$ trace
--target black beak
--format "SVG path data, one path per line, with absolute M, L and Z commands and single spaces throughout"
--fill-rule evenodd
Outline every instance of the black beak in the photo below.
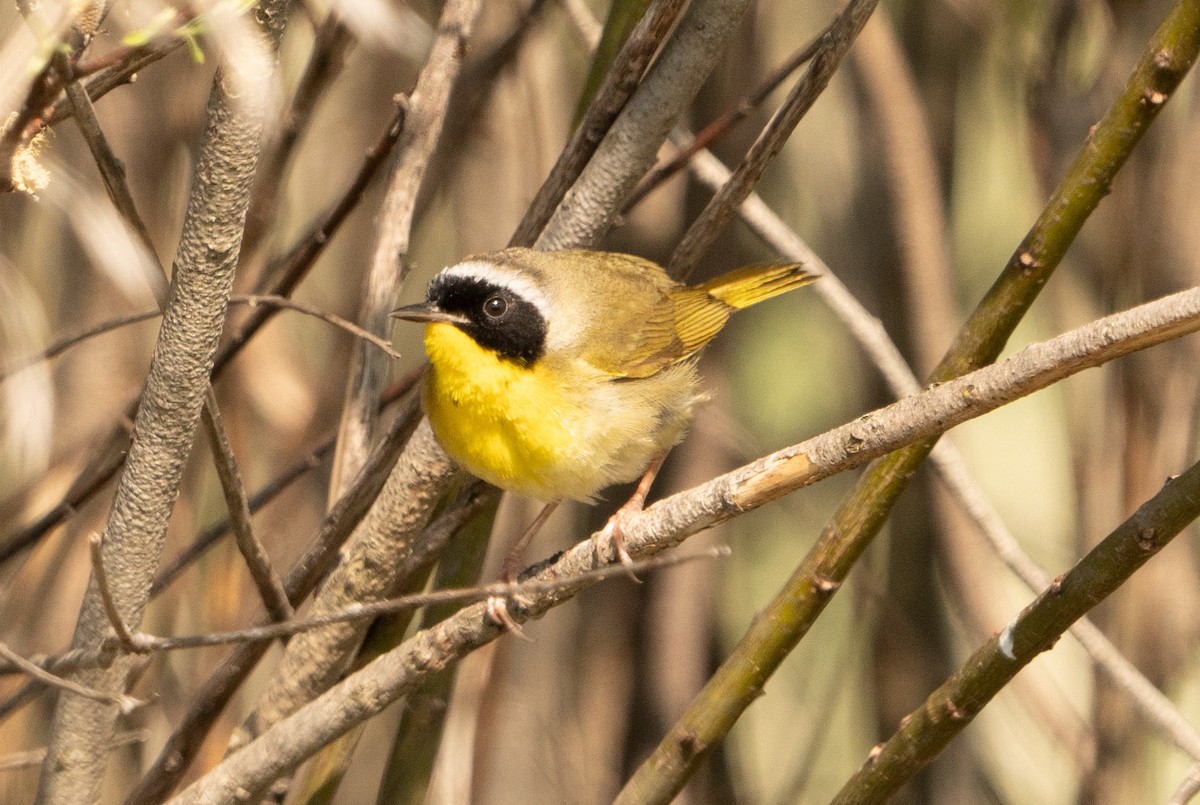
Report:
M 409 305 L 393 310 L 390 315 L 400 319 L 417 322 L 441 322 L 459 325 L 469 324 L 469 319 L 462 315 L 441 310 L 433 302 L 424 302 L 417 304 Z

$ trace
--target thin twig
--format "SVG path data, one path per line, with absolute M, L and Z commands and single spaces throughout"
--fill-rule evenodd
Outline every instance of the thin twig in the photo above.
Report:
M 125 326 L 161 317 L 161 310 L 152 310 L 127 315 L 104 322 L 82 331 L 63 338 L 40 351 L 20 358 L 0 370 L 0 383 L 18 372 L 43 361 L 50 360 L 82 342 Z
M 136 648 L 130 632 L 119 612 L 110 587 L 104 565 L 102 553 L 103 542 L 101 534 L 97 533 L 89 537 L 89 550 L 93 574 L 105 612 L 114 631 L 121 645 L 129 652 L 134 652 Z
M 11 649 L 7 644 L 0 642 L 0 656 L 40 683 L 63 690 L 103 703 L 117 706 L 126 715 L 147 704 L 146 702 L 124 694 L 115 694 L 96 690 L 51 673 Z
M 0 370 L 0 382 L 22 370 L 43 361 L 51 359 L 82 342 L 126 326 L 161 317 L 161 310 L 152 310 L 127 315 L 103 322 L 80 332 L 60 339 L 37 353 L 22 357 Z M 283 296 L 264 294 L 234 295 L 230 301 L 234 304 L 242 304 L 252 308 L 260 306 L 293 310 L 319 319 L 344 330 L 355 337 L 368 341 L 395 359 L 402 357 L 388 341 L 365 331 L 353 323 L 337 315 Z
M 400 354 L 392 348 L 388 340 L 367 331 L 352 322 L 334 314 L 284 296 L 260 294 L 252 295 L 234 295 L 231 299 L 232 303 L 245 304 L 252 308 L 262 305 L 293 310 L 319 319 L 335 326 L 377 347 L 390 357 L 401 358 Z
M 227 517 L 203 530 L 179 555 L 161 567 L 151 587 L 151 598 L 156 597 L 177 579 L 201 556 L 232 528 L 231 519 Z M 306 473 L 320 465 L 333 451 L 334 439 L 330 434 L 307 454 L 270 481 L 248 498 L 250 513 L 255 513 L 273 500 Z
M 278 575 L 271 564 L 267 552 L 253 530 L 250 507 L 240 473 L 222 421 L 215 393 L 210 386 L 202 414 L 211 420 L 206 430 L 216 469 L 230 516 L 229 520 L 236 543 L 267 612 L 276 621 L 287 621 L 295 615 Z
M 757 90 L 741 99 L 729 110 L 714 120 L 694 135 L 687 146 L 678 149 L 677 153 L 664 163 L 654 168 L 640 183 L 624 204 L 622 212 L 626 214 L 652 192 L 677 173 L 686 168 L 696 153 L 711 146 L 756 109 L 794 72 L 810 60 L 820 50 L 829 32 L 828 28 L 798 50 L 764 79 Z
M 549 594 L 582 582 L 595 583 L 628 574 L 623 565 L 609 565 L 588 570 L 575 577 L 492 583 L 468 588 L 438 590 L 356 605 L 328 613 L 238 630 L 194 635 L 162 637 L 141 633 L 133 634 L 133 643 L 138 653 L 199 648 L 248 642 L 271 641 L 339 623 L 368 621 L 377 617 L 444 603 L 468 603 L 485 600 L 489 598 Z M 728 557 L 731 553 L 725 546 L 696 553 L 653 557 L 636 561 L 628 568 L 636 571 L 662 569 L 698 560 Z
M 288 251 L 263 271 L 257 290 L 277 296 L 289 296 L 307 275 L 334 235 L 363 197 L 367 188 L 379 170 L 387 161 L 406 126 L 408 105 L 404 96 L 397 96 L 393 115 L 376 142 L 367 151 L 359 170 L 346 191 Z M 220 349 L 214 363 L 213 377 L 219 376 L 250 339 L 278 312 L 279 308 L 265 307 L 255 312 Z
M 61 65 L 60 72 L 66 85 L 65 92 L 72 109 L 75 120 L 88 145 L 94 161 L 100 171 L 107 192 L 122 220 L 134 234 L 149 259 L 138 263 L 145 267 L 144 275 L 152 293 L 161 310 L 166 304 L 168 285 L 166 275 L 158 261 L 152 238 L 144 221 L 138 212 L 127 182 L 124 164 L 115 154 L 103 132 L 89 96 L 82 83 L 71 75 L 69 63 L 61 53 L 56 59 Z
M 271 230 L 269 226 L 280 200 L 279 190 L 288 176 L 287 168 L 304 132 L 308 130 L 319 101 L 341 71 L 348 53 L 357 40 L 336 11 L 331 11 L 316 32 L 309 56 L 272 143 L 260 162 L 258 177 L 247 216 L 241 259 L 244 266 L 253 270 L 261 266 L 261 260 L 252 257 L 266 242 L 264 235 Z M 242 280 L 254 288 L 262 278 L 243 269 Z
M 182 48 L 186 42 L 183 38 L 171 36 L 161 38 L 142 46 L 120 53 L 119 60 L 90 63 L 82 61 L 77 67 L 79 76 L 88 76 L 84 83 L 90 98 L 94 102 L 117 88 L 134 82 L 138 73 L 155 62 Z M 55 125 L 71 115 L 71 107 L 61 98 L 54 106 L 47 120 L 48 125 Z
M 823 91 L 846 53 L 875 8 L 878 0 L 851 0 L 822 38 L 820 48 L 812 60 L 808 69 L 747 153 L 728 183 L 715 194 L 678 244 L 667 266 L 668 272 L 678 279 L 684 279 L 690 274 L 701 257 L 736 213 L 737 208 L 758 182 L 771 159 L 780 151 L 797 124 Z

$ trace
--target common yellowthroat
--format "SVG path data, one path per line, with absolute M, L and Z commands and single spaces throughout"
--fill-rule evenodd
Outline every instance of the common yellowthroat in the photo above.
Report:
M 602 488 L 644 476 L 637 494 L 620 512 L 639 509 L 665 452 L 681 440 L 701 400 L 696 364 L 700 350 L 721 330 L 733 312 L 810 282 L 816 277 L 794 263 L 744 267 L 693 287 L 679 283 L 653 262 L 630 255 L 583 250 L 549 252 L 514 248 L 468 257 L 434 276 L 424 302 L 394 310 L 393 317 L 427 323 L 424 342 L 431 363 L 423 390 L 423 404 L 436 436 L 449 455 L 467 471 L 505 490 L 550 503 L 567 498 L 588 501 Z M 615 517 L 607 530 L 623 563 L 630 561 L 620 540 L 619 521 Z

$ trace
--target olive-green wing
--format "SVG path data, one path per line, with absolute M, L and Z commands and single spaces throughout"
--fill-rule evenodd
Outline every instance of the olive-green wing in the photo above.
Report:
M 693 355 L 709 342 L 724 326 L 732 312 L 808 283 L 815 278 L 796 264 L 775 264 L 763 266 L 753 266 L 733 271 L 695 287 L 672 285 L 657 289 L 655 302 L 625 306 L 625 315 L 618 314 L 606 330 L 616 338 L 606 339 L 609 348 L 588 357 L 593 364 L 614 376 L 631 378 L 646 377 Z

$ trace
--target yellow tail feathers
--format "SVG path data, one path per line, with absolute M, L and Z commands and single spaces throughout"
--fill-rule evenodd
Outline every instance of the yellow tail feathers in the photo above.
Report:
M 780 264 L 755 265 L 737 269 L 708 281 L 697 287 L 735 309 L 745 308 L 785 292 L 812 282 L 818 276 L 806 270 L 799 263 L 782 263 Z

